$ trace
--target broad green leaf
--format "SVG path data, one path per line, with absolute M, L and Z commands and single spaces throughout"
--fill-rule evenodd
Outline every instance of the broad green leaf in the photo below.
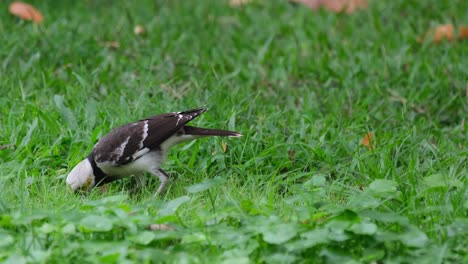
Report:
M 384 231 L 378 230 L 375 236 L 376 240 L 379 241 L 384 242 L 388 242 L 399 241 L 400 239 L 399 234 L 395 233 L 391 231 L 385 230 Z
M 351 197 L 348 203 L 348 207 L 349 206 L 353 209 L 370 209 L 377 208 L 380 204 L 380 200 L 367 192 L 361 192 L 363 193 L 358 193 Z
M 24 264 L 28 263 L 26 257 L 23 256 L 16 253 L 11 255 L 8 258 L 2 262 L 2 264 Z
M 360 260 L 361 261 L 365 263 L 380 263 L 382 259 L 384 258 L 386 254 L 386 249 L 385 251 L 382 247 L 376 248 L 369 247 L 365 249 L 364 250 L 363 255 Z
M 328 237 L 329 240 L 336 241 L 340 242 L 349 239 L 349 235 L 345 231 L 349 229 L 353 224 L 360 222 L 359 216 L 354 212 L 350 210 L 345 210 L 340 214 L 328 221 L 325 225 L 329 232 Z
M 329 230 L 328 237 L 326 237 L 330 240 L 340 242 L 348 240 L 351 237 L 347 234 L 346 234 L 344 229 L 338 228 L 330 228 Z
M 445 176 L 442 174 L 435 174 L 424 178 L 424 182 L 427 186 L 431 188 L 444 187 L 452 187 L 452 186 L 460 188 L 463 187 L 463 183 L 461 183 L 458 179 L 452 178 L 454 179 L 449 178 L 449 176 Z
M 332 218 L 332 221 L 336 221 L 336 220 L 349 222 L 350 223 L 356 223 L 360 221 L 360 219 L 358 215 L 354 211 L 347 209 L 346 209 L 336 216 Z
M 46 263 L 52 252 L 49 250 L 34 249 L 29 251 L 29 254 L 36 263 Z
M 45 234 L 49 234 L 55 231 L 56 229 L 56 227 L 48 223 L 44 223 L 39 229 L 38 231 L 41 233 Z
M 154 232 L 148 231 L 144 231 L 130 237 L 129 240 L 135 243 L 142 245 L 147 245 L 153 241 L 156 237 Z
M 96 253 L 100 254 L 112 252 L 116 252 L 119 248 L 117 247 L 125 246 L 126 243 L 128 248 L 129 244 L 130 246 L 130 242 L 125 240 L 126 241 L 120 241 L 120 243 L 116 243 L 115 241 L 109 240 L 103 241 L 105 240 L 89 239 L 91 240 L 87 240 L 81 241 L 80 246 L 83 250 L 89 254 L 96 254 Z
M 376 233 L 377 229 L 377 225 L 371 222 L 359 222 L 361 223 L 356 223 L 352 225 L 349 229 L 349 231 L 351 231 L 356 234 L 368 235 L 372 235 Z
M 374 192 L 379 194 L 388 193 L 396 193 L 397 189 L 397 185 L 398 186 L 396 182 L 392 180 L 380 179 L 376 179 L 378 180 L 374 180 L 369 186 L 369 189 Z
M 204 233 L 198 232 L 197 233 L 189 234 L 185 235 L 182 239 L 182 243 L 204 243 L 207 239 L 206 235 Z
M 221 262 L 223 264 L 247 264 L 252 263 L 248 257 L 238 257 L 234 258 L 230 258 L 226 259 Z
M 311 179 L 307 182 L 309 182 L 315 186 L 322 187 L 326 185 L 326 179 L 323 175 L 317 174 L 318 175 L 313 175 Z
M 67 223 L 66 225 L 62 227 L 61 232 L 65 234 L 72 234 L 76 233 L 76 229 L 75 225 L 71 223 Z
M 274 253 L 272 254 L 267 256 L 263 258 L 265 264 L 266 263 L 282 263 L 286 264 L 287 263 L 295 263 L 296 259 L 297 259 L 294 255 L 290 254 L 278 253 Z
M 113 225 L 112 221 L 108 218 L 96 215 L 89 215 L 81 220 L 80 223 L 80 227 L 87 231 L 91 231 L 104 232 L 109 231 L 112 229 Z
M 99 263 L 118 263 L 118 261 L 121 255 L 119 252 L 114 252 L 112 253 L 107 254 L 98 257 L 99 261 Z
M 425 246 L 428 241 L 428 238 L 426 234 L 417 228 L 413 226 L 410 226 L 405 232 L 399 235 L 401 242 L 407 246 L 420 248 L 424 246 Z
M 14 222 L 12 220 L 12 216 L 8 214 L 3 214 L 5 215 L 0 216 L 0 227 L 10 227 L 14 226 Z
M 323 249 L 319 254 L 320 256 L 324 257 L 329 261 L 326 263 L 331 263 L 350 264 L 356 264 L 361 263 L 353 259 L 351 252 L 348 252 L 335 250 L 327 249 Z
M 448 226 L 447 229 L 447 234 L 449 237 L 464 236 L 468 235 L 468 218 L 456 218 L 453 222 L 453 223 Z
M 407 225 L 409 224 L 409 220 L 406 216 L 399 215 L 396 213 L 390 213 L 375 211 L 364 211 L 360 213 L 360 217 L 365 217 L 373 219 L 377 221 L 383 222 L 386 223 L 397 223 L 403 225 Z
M 163 205 L 163 206 L 160 210 L 160 215 L 163 216 L 171 215 L 175 214 L 178 208 L 183 204 L 189 201 L 190 199 L 191 198 L 187 196 L 184 196 L 180 197 L 170 201 Z
M 304 233 L 300 235 L 301 237 L 300 239 L 286 244 L 286 248 L 290 251 L 294 251 L 298 250 L 298 251 L 306 249 L 311 248 L 319 244 L 323 244 L 329 242 L 328 236 L 329 232 L 328 230 L 324 228 L 325 229 L 317 229 L 310 231 Z
M 290 224 L 271 224 L 273 225 L 265 226 L 261 232 L 263 236 L 264 241 L 273 244 L 282 244 L 286 242 L 297 235 L 297 230 L 294 225 Z
M 201 192 L 214 187 L 222 185 L 224 182 L 225 184 L 226 179 L 220 177 L 216 177 L 216 178 L 206 180 L 198 184 L 192 185 L 186 188 L 186 190 L 190 193 L 196 193 Z
M 435 174 L 424 178 L 424 183 L 430 187 L 446 187 L 450 184 L 449 183 L 445 177 L 441 174 Z
M 8 246 L 14 243 L 14 237 L 6 233 L 0 233 L 0 248 L 3 247 Z
M 47 212 L 40 210 L 38 210 L 28 215 L 18 215 L 19 217 L 20 218 L 16 220 L 16 225 L 22 224 L 27 225 L 25 224 L 30 224 L 34 222 L 41 222 L 44 220 L 49 218 L 50 216 L 51 215 Z
M 173 240 L 178 239 L 182 236 L 181 235 L 179 232 L 173 231 L 160 231 L 154 233 L 155 236 L 153 240 Z

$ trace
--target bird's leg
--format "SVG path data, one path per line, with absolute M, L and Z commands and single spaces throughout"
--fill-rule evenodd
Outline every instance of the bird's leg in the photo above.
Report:
M 145 175 L 138 174 L 140 175 L 135 175 L 136 183 L 136 189 L 140 189 L 144 186 L 146 185 L 146 180 L 144 176 Z
M 159 178 L 159 179 L 161 183 L 157 190 L 157 191 L 154 196 L 155 197 L 159 195 L 163 190 L 167 184 L 169 179 L 169 175 L 163 170 L 159 168 L 160 169 L 158 169 L 152 172 Z
M 134 175 L 136 182 L 136 186 L 128 191 L 131 193 L 135 193 L 143 188 L 146 184 L 146 178 L 141 174 L 138 174 Z

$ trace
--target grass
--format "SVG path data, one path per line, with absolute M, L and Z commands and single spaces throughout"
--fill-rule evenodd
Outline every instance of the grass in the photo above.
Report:
M 1 5 L 0 38 L 0 179 L 0 261 L 10 263 L 59 263 L 64 261 L 90 263 L 164 262 L 171 263 L 461 263 L 467 261 L 468 247 L 466 128 L 468 69 L 467 42 L 419 43 L 418 38 L 430 27 L 443 23 L 467 24 L 467 1 L 374 1 L 369 9 L 349 16 L 320 12 L 313 13 L 305 8 L 280 1 L 265 1 L 240 8 L 230 8 L 225 1 L 177 1 L 140 1 L 135 5 L 125 1 L 79 1 L 75 2 L 31 1 L 45 15 L 45 22 L 40 26 L 19 20 L 8 14 L 6 4 Z M 85 196 L 72 194 L 65 186 L 66 173 L 88 154 L 99 137 L 118 125 L 162 112 L 183 110 L 208 105 L 209 111 L 193 123 L 200 126 L 237 130 L 245 135 L 239 139 L 205 139 L 173 149 L 164 167 L 173 177 L 163 196 L 157 199 L 151 198 L 159 183 L 154 178 L 138 193 L 129 193 L 135 182 L 130 178 L 111 184 L 105 193 L 97 189 Z M 374 132 L 375 149 L 367 149 L 359 143 L 368 131 Z M 147 36 L 134 36 L 133 29 L 139 23 L 147 29 Z M 148 230 L 151 224 L 168 224 L 175 230 Z M 108 47 L 110 41 L 118 41 L 120 48 Z

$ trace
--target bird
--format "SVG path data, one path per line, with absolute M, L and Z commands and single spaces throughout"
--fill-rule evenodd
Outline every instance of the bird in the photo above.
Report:
M 208 136 L 241 137 L 240 133 L 231 131 L 196 127 L 185 125 L 208 110 L 203 107 L 185 111 L 165 113 L 123 125 L 112 130 L 97 142 L 89 155 L 75 166 L 66 177 L 66 184 L 74 191 L 87 192 L 96 187 L 130 176 L 135 176 L 138 188 L 143 186 L 144 182 L 143 174 L 149 173 L 159 178 L 160 184 L 154 196 L 158 196 L 164 189 L 169 181 L 169 174 L 159 167 L 164 163 L 170 148 L 177 144 Z

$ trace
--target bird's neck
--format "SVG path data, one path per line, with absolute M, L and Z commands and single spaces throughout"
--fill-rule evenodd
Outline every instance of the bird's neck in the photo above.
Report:
M 97 186 L 114 181 L 115 179 L 106 174 L 98 167 L 94 158 L 94 154 L 93 152 L 87 157 L 90 163 L 93 170 L 93 173 L 95 177 L 95 186 Z

